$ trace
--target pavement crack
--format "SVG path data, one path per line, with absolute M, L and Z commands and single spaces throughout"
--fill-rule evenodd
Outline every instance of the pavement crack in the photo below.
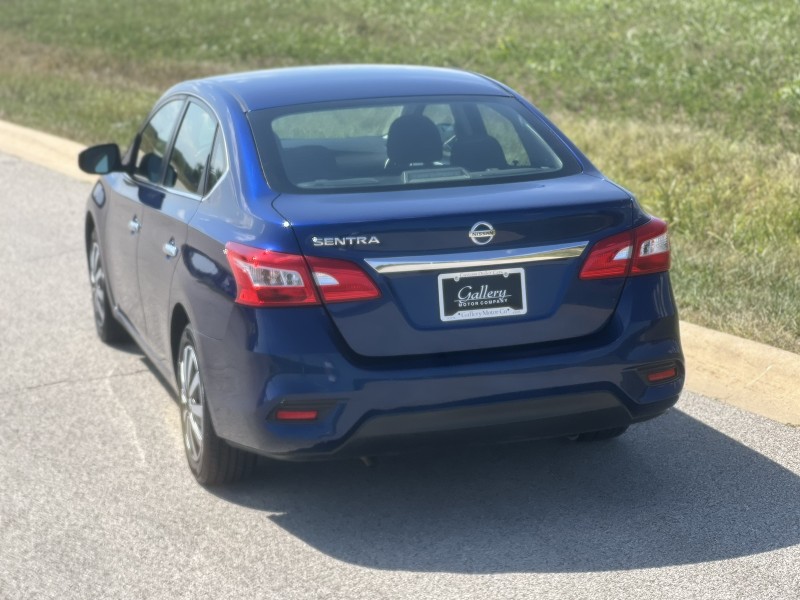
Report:
M 744 386 L 746 388 L 750 387 L 752 385 L 760 380 L 766 375 L 767 375 L 774 365 L 770 364 L 756 377 Z
M 87 383 L 101 381 L 106 381 L 131 376 L 150 371 L 146 368 L 128 372 L 95 377 L 83 378 L 79 379 L 73 378 L 66 378 L 44 383 L 12 389 L 10 390 L 0 391 L 0 398 L 5 397 L 23 392 L 33 391 L 52 387 L 64 384 L 77 383 Z
M 38 255 L 33 257 L 20 259 L 17 263 L 24 264 L 47 261 L 77 254 L 81 254 L 85 253 L 85 249 L 77 248 L 76 249 L 62 250 L 56 253 L 42 255 Z

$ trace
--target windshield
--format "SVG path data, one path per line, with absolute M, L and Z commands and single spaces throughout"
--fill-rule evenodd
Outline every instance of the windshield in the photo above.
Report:
M 418 97 L 315 104 L 254 111 L 248 115 L 264 171 L 271 185 L 280 191 L 311 192 L 339 192 L 375 189 L 469 185 L 507 180 L 541 179 L 573 174 L 580 171 L 580 165 L 561 141 L 528 110 L 513 98 L 484 96 Z

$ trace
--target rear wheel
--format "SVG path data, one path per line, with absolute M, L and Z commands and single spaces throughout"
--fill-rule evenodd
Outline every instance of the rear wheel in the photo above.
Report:
M 606 440 L 618 437 L 625 433 L 629 427 L 627 426 L 626 426 L 603 430 L 583 433 L 568 437 L 569 440 L 580 442 L 588 442 Z
M 95 324 L 97 333 L 103 342 L 110 344 L 129 340 L 129 336 L 122 326 L 115 318 L 112 311 L 101 251 L 96 231 L 92 231 L 88 254 L 88 264 Z
M 182 429 L 185 450 L 190 469 L 199 483 L 203 485 L 213 485 L 237 481 L 249 475 L 255 465 L 255 455 L 232 447 L 216 435 L 210 416 L 194 339 L 188 326 L 183 332 L 180 342 L 177 363 L 178 381 L 179 385 Z

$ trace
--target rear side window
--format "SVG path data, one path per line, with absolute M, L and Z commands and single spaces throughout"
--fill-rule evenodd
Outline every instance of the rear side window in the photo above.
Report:
M 225 151 L 225 147 L 221 132 L 218 128 L 209 164 L 208 176 L 205 193 L 211 191 L 227 170 L 227 159 Z
M 427 97 L 423 96 L 317 104 L 254 111 L 248 114 L 264 172 L 271 186 L 279 190 L 310 193 L 362 191 L 414 187 L 465 186 L 506 181 L 547 179 L 581 172 L 580 164 L 559 138 L 533 114 L 513 98 L 488 96 Z
M 152 183 L 159 183 L 162 171 L 164 155 L 178 119 L 183 103 L 183 99 L 176 99 L 165 104 L 153 115 L 142 131 L 137 152 L 134 174 Z
M 479 105 L 479 110 L 487 135 L 497 140 L 503 152 L 503 156 L 506 163 L 517 166 L 531 166 L 530 157 L 524 146 L 518 133 L 515 129 L 511 120 L 491 106 Z
M 212 148 L 217 125 L 215 119 L 211 113 L 196 103 L 190 102 L 181 124 L 171 153 L 165 181 L 165 186 L 193 194 L 200 194 Z

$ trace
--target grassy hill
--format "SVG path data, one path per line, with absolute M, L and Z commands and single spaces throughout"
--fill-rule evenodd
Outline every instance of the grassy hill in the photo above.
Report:
M 662 0 L 555 0 L 547 1 L 409 0 L 316 2 L 169 0 L 112 3 L 100 0 L 4 0 L 0 7 L 0 117 L 90 143 L 114 139 L 126 144 L 145 112 L 162 91 L 178 80 L 220 72 L 298 64 L 353 62 L 385 62 L 442 65 L 480 71 L 519 88 L 562 127 L 606 174 L 634 191 L 649 210 L 670 220 L 675 251 L 674 282 L 683 318 L 800 352 L 800 35 L 800 4 L 795 0 Z

